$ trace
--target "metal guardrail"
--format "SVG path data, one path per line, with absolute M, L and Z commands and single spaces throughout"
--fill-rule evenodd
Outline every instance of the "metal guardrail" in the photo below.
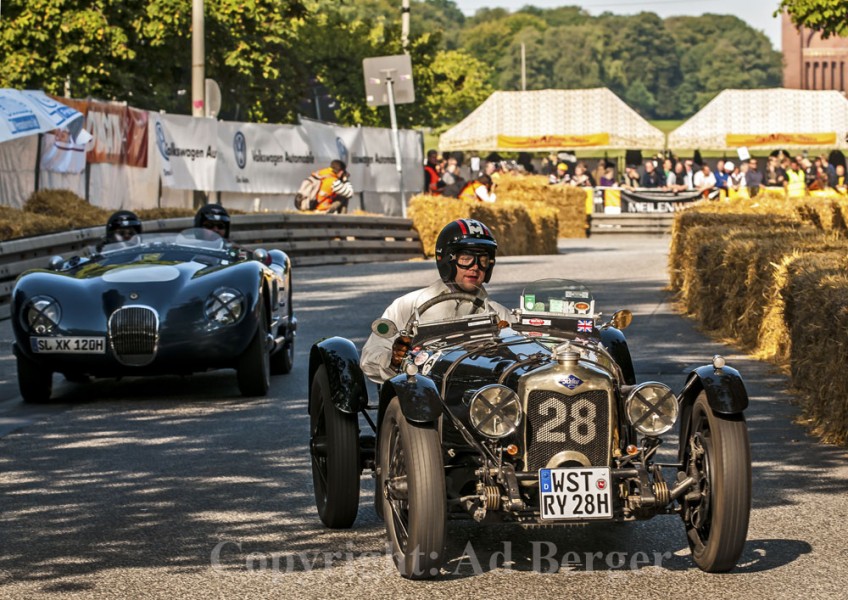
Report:
M 409 219 L 392 217 L 298 214 L 279 214 L 234 216 L 230 236 L 233 241 L 251 249 L 259 247 L 280 249 L 287 253 L 295 266 L 307 266 L 400 260 L 424 257 L 420 236 Z M 40 236 L 0 242 L 0 319 L 9 318 L 11 294 L 17 276 L 30 269 L 45 268 L 50 257 L 58 254 L 67 258 L 76 255 L 84 255 L 89 248 L 102 239 L 105 227 L 94 227 Z M 145 233 L 178 231 L 194 226 L 192 217 L 142 222 Z
M 610 234 L 647 234 L 663 235 L 671 233 L 675 213 L 636 213 L 606 214 L 600 213 L 591 215 L 590 233 L 592 236 Z

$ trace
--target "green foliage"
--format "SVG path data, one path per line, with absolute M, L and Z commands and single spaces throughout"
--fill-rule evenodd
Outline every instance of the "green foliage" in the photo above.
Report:
M 412 0 L 408 50 L 413 64 L 417 103 L 397 107 L 400 125 L 438 128 L 463 118 L 495 89 L 521 89 L 521 45 L 525 48 L 527 89 L 608 87 L 648 117 L 669 119 L 692 115 L 722 89 L 780 86 L 782 57 L 770 45 L 767 37 L 733 16 L 711 15 L 662 19 L 650 12 L 628 17 L 605 13 L 595 18 L 574 6 L 544 9 L 527 6 L 514 12 L 501 8 L 481 9 L 466 19 L 453 0 Z M 293 122 L 317 89 L 334 99 L 336 120 L 346 124 L 389 125 L 388 109 L 366 107 L 361 62 L 366 57 L 401 54 L 401 3 L 397 0 L 205 0 L 205 75 L 219 82 L 222 93 L 221 118 L 259 122 Z M 72 96 L 122 100 L 140 108 L 186 114 L 191 112 L 191 78 L 192 0 L 5 0 L 0 31 L 0 87 L 34 88 L 61 95 L 68 81 Z M 832 32 L 848 22 L 848 2 L 797 1 L 780 4 L 810 27 L 838 21 Z
M 787 12 L 796 25 L 806 27 L 821 32 L 823 39 L 833 35 L 848 36 L 848 3 L 843 0 L 782 0 L 774 15 L 778 15 L 782 12 Z

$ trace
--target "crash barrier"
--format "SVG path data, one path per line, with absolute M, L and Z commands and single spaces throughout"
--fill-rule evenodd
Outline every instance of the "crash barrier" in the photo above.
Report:
M 665 235 L 670 234 L 674 220 L 674 213 L 637 213 L 607 214 L 599 213 L 588 216 L 590 226 L 589 231 L 591 236 L 610 234 L 636 234 Z
M 848 445 L 848 371 L 844 366 L 848 338 L 848 200 L 813 198 L 783 201 L 716 202 L 700 205 L 676 216 L 669 254 L 670 283 L 683 310 L 697 319 L 702 327 L 721 339 L 730 339 L 757 357 L 771 361 L 791 376 L 791 387 L 798 390 L 806 424 L 826 441 Z
M 242 215 L 233 217 L 231 240 L 249 248 L 265 247 L 283 250 L 291 257 L 294 266 L 306 266 L 401 260 L 423 257 L 421 240 L 410 219 L 385 217 L 334 215 L 268 214 L 264 215 Z M 45 268 L 51 256 L 60 255 L 66 258 L 76 255 L 84 256 L 90 247 L 103 237 L 103 226 L 0 242 L 0 319 L 9 318 L 11 294 L 16 278 L 27 269 Z M 192 217 L 142 222 L 146 233 L 178 231 L 194 226 Z

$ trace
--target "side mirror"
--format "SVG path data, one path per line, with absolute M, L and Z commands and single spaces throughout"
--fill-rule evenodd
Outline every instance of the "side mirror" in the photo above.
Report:
M 253 251 L 253 258 L 258 261 L 265 265 L 270 266 L 271 262 L 271 258 L 269 254 L 264 248 L 258 248 Z
M 610 325 L 620 330 L 623 330 L 629 326 L 632 322 L 633 316 L 631 311 L 626 309 L 615 311 L 610 321 Z
M 397 336 L 398 332 L 397 326 L 389 319 L 380 318 L 374 321 L 371 326 L 372 332 L 378 336 L 388 339 L 393 339 Z

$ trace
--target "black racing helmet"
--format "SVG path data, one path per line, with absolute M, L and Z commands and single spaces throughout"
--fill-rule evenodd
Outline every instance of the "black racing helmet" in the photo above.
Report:
M 487 253 L 490 259 L 490 263 L 485 275 L 485 282 L 489 283 L 495 264 L 495 257 L 497 249 L 497 242 L 486 225 L 477 220 L 469 219 L 458 219 L 448 224 L 442 229 L 436 241 L 435 250 L 436 261 L 441 279 L 452 288 L 456 272 L 456 258 L 461 250 L 480 251 Z
M 218 204 L 206 204 L 198 210 L 195 216 L 194 225 L 197 228 L 203 228 L 209 223 L 223 226 L 223 229 L 218 228 L 217 231 L 225 239 L 229 238 L 230 230 L 230 217 L 226 209 L 222 206 Z
M 131 211 L 125 210 L 121 210 L 112 214 L 107 221 L 105 235 L 108 242 L 115 242 L 124 241 L 129 238 L 122 236 L 119 240 L 117 233 L 121 230 L 133 230 L 136 236 L 142 233 L 142 225 L 141 221 L 137 215 Z

